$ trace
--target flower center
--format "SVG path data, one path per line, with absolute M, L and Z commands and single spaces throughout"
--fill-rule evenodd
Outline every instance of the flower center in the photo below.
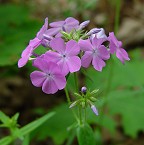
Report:
M 98 51 L 95 47 L 95 49 L 93 49 L 93 55 L 98 55 Z
M 46 76 L 47 78 L 52 79 L 53 77 L 54 76 L 50 73 L 47 73 Z

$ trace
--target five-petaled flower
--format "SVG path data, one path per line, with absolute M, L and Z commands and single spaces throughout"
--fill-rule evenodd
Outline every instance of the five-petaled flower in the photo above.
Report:
M 124 64 L 125 60 L 128 60 L 129 62 L 130 59 L 127 52 L 122 48 L 122 42 L 120 41 L 118 41 L 113 32 L 110 32 L 109 35 L 108 39 L 110 43 L 109 47 L 110 49 L 110 53 L 112 54 L 116 53 L 117 58 Z
M 79 57 L 77 55 L 79 54 L 80 50 L 78 43 L 76 41 L 72 40 L 69 41 L 65 44 L 64 40 L 61 38 L 56 38 L 52 40 L 51 39 L 50 45 L 53 50 L 58 51 L 56 52 L 52 51 L 48 51 L 45 55 L 44 58 L 48 60 L 50 60 L 56 63 L 60 66 L 61 69 L 63 74 L 66 75 L 70 72 L 72 73 L 80 70 L 81 65 L 81 61 Z
M 91 61 L 93 66 L 97 71 L 102 71 L 102 68 L 106 65 L 104 61 L 105 60 L 109 59 L 110 57 L 110 55 L 108 51 L 104 45 L 101 44 L 104 42 L 104 39 L 97 39 L 96 37 L 94 38 L 90 41 L 90 39 L 84 40 L 80 40 L 79 43 L 81 50 L 85 51 L 84 55 L 83 55 L 81 60 L 82 62 L 82 66 L 86 68 L 90 65 Z
M 62 72 L 61 71 L 59 67 L 56 63 L 52 62 L 50 62 L 42 58 L 38 58 L 35 60 L 34 61 L 33 65 L 39 69 L 41 71 L 35 71 L 31 73 L 30 77 L 33 85 L 37 87 L 42 87 L 43 92 L 47 93 L 48 94 L 53 94 L 57 92 L 57 91 L 62 89 L 65 88 L 66 84 L 66 79 Z

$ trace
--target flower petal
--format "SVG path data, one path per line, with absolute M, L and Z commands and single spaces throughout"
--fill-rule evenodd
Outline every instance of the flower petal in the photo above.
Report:
M 48 27 L 48 18 L 46 18 L 45 21 L 44 25 L 42 27 L 39 31 L 36 36 L 41 40 L 43 37 L 43 35 L 46 31 Z
M 55 39 L 51 40 L 50 45 L 52 48 L 53 49 L 59 52 L 60 53 L 64 53 L 65 51 L 65 44 L 63 39 L 61 38 L 53 38 Z
M 31 73 L 30 76 L 32 84 L 37 87 L 41 87 L 46 78 L 46 74 L 40 71 L 35 71 Z
M 65 20 L 67 26 L 75 26 L 79 25 L 79 21 L 72 17 L 70 17 Z
M 70 57 L 67 62 L 67 63 L 69 70 L 71 73 L 79 71 L 81 66 L 81 61 L 79 57 L 77 56 L 72 56 L 74 57 Z
M 80 48 L 77 42 L 73 40 L 71 40 L 67 42 L 66 45 L 66 52 L 65 50 L 66 54 L 68 54 L 70 56 L 78 55 L 80 51 Z
M 109 59 L 110 57 L 110 55 L 108 51 L 104 45 L 101 45 L 98 50 L 99 52 L 99 57 L 100 57 L 105 60 Z
M 80 47 L 81 50 L 86 51 L 92 50 L 93 47 L 89 39 L 85 40 L 80 40 L 78 43 Z
M 92 43 L 93 47 L 98 48 L 102 45 L 101 44 L 106 40 L 102 38 L 97 39 L 95 36 L 92 40 Z
M 61 58 L 59 53 L 55 52 L 54 52 L 50 50 L 51 51 L 47 51 L 44 56 L 44 60 L 45 59 L 49 61 L 51 61 L 57 63 L 59 61 L 60 61 Z
M 59 28 L 52 28 L 48 29 L 45 33 L 46 35 L 53 36 L 59 33 L 61 29 L 61 27 L 57 27 Z
M 47 94 L 53 94 L 57 92 L 58 90 L 57 86 L 54 81 L 53 79 L 47 78 L 44 82 L 42 86 L 42 91 Z
M 49 64 L 48 66 L 49 61 L 48 61 L 43 58 L 37 57 L 33 62 L 33 66 L 37 67 L 38 68 L 42 71 L 46 73 L 49 73 Z
M 51 27 L 60 27 L 64 25 L 65 21 L 56 21 L 58 22 L 53 22 L 48 25 Z
M 69 72 L 69 70 L 66 60 L 61 59 L 57 64 L 58 64 L 60 68 L 63 75 L 66 76 Z
M 90 51 L 86 51 L 84 55 L 82 56 L 81 61 L 83 67 L 87 68 L 90 64 L 92 60 L 93 56 L 92 58 L 92 52 Z
M 59 74 L 55 74 L 55 78 L 54 81 L 57 86 L 58 89 L 60 90 L 65 88 L 66 84 L 66 80 L 64 76 L 65 75 Z
M 97 56 L 95 56 L 92 61 L 92 64 L 97 71 L 102 71 L 102 68 L 106 65 L 104 61 L 102 59 Z
M 121 60 L 120 61 L 124 64 L 125 59 L 126 60 L 130 60 L 129 56 L 128 58 L 128 53 L 122 48 L 118 49 L 117 48 L 116 54 L 117 58 Z

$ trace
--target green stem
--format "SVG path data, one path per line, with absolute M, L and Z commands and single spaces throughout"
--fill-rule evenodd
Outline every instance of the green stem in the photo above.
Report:
M 70 105 L 71 103 L 70 97 L 66 86 L 64 90 L 65 92 L 68 104 Z
M 82 121 L 82 109 L 80 105 L 78 109 L 79 113 L 79 120 L 81 122 L 79 122 L 81 126 L 83 122 Z
M 79 88 L 78 87 L 78 80 L 76 72 L 74 74 L 74 78 L 76 91 L 78 93 Z
M 68 91 L 67 87 L 65 87 L 65 90 L 64 88 L 66 96 L 68 104 L 70 105 L 71 103 L 70 97 Z M 77 121 L 78 123 L 79 121 L 79 120 L 76 114 L 73 109 L 71 109 L 74 116 Z

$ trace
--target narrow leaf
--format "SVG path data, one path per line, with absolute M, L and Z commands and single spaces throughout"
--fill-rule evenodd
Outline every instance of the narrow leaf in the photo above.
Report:
M 21 128 L 20 130 L 22 133 L 22 135 L 25 135 L 29 133 L 34 130 L 41 125 L 55 114 L 56 113 L 52 112 L 50 113 L 49 113 L 42 117 L 37 120 L 36 120 Z

